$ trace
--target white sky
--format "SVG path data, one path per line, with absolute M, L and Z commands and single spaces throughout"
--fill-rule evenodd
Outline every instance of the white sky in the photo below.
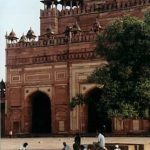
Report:
M 40 31 L 40 18 L 39 20 L 40 14 L 40 9 L 43 9 L 44 6 L 43 5 L 40 1 L 41 0 L 0 0 L 0 82 L 3 77 L 4 81 L 6 80 L 5 61 L 5 35 L 7 30 L 8 35 L 11 31 L 13 29 L 16 34 L 16 35 L 19 39 L 24 32 L 25 35 L 30 28 L 31 27 L 37 36 L 39 35 Z

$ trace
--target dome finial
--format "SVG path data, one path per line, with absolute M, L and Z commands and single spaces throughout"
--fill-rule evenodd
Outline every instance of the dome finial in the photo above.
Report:
M 73 34 L 77 34 L 77 32 L 81 32 L 81 29 L 79 25 L 77 19 L 74 25 L 73 24 L 72 30 Z
M 92 29 L 90 29 L 96 33 L 100 31 L 101 29 L 102 31 L 102 26 L 101 26 L 99 21 L 97 17 L 94 24 L 93 22 L 93 24 Z
M 35 33 L 34 32 L 31 27 L 30 28 L 27 33 L 26 36 L 27 40 L 28 38 L 30 42 L 32 39 L 34 41 L 36 37 Z
M 23 33 L 19 41 L 19 43 L 23 43 L 27 41 L 26 36 L 23 34 L 25 33 Z
M 5 38 L 11 41 L 11 43 L 15 41 L 17 42 L 18 37 L 17 39 L 16 34 L 13 30 L 13 27 L 12 30 L 9 34 L 8 36 L 7 33 L 5 37 L 7 37 Z
M 51 26 L 50 26 L 46 29 L 46 33 L 45 34 L 48 38 L 52 35 L 54 35 L 54 31 L 53 31 Z

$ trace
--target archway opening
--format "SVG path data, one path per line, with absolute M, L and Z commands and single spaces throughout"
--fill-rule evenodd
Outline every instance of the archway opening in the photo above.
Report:
M 34 133 L 43 134 L 52 132 L 51 131 L 51 105 L 49 97 L 44 93 L 39 91 L 32 94 L 31 99 L 32 116 L 32 125 L 31 132 Z
M 88 127 L 87 125 L 88 129 L 88 133 L 96 133 L 96 131 L 100 129 L 104 131 L 105 132 L 111 132 L 111 120 L 112 119 L 108 118 L 107 113 L 105 109 L 104 104 L 101 97 L 102 95 L 102 90 L 98 88 L 95 88 L 93 89 L 86 94 L 86 101 L 88 101 Z

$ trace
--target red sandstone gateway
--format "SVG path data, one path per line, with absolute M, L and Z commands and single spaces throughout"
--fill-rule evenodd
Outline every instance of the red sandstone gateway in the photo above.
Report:
M 97 58 L 94 52 L 95 45 L 94 42 L 97 35 L 104 30 L 106 25 L 112 20 L 123 16 L 127 14 L 142 18 L 150 5 L 150 0 L 68 0 L 60 0 L 59 2 L 55 0 L 43 0 L 44 9 L 40 11 L 40 34 L 38 38 L 35 34 L 32 28 L 24 35 L 18 39 L 14 31 L 7 35 L 6 36 L 7 45 L 6 50 L 7 83 L 6 90 L 6 100 L 7 104 L 6 108 L 5 131 L 6 136 L 10 130 L 13 130 L 13 134 L 24 134 L 28 133 L 39 134 L 69 134 L 78 132 L 81 133 L 92 133 L 96 131 L 98 120 L 94 111 L 94 106 L 87 106 L 83 105 L 71 110 L 68 105 L 72 97 L 79 93 L 83 94 L 86 97 L 94 96 L 100 89 L 102 85 L 88 84 L 86 81 L 88 75 L 97 67 L 102 67 L 107 63 L 104 58 Z M 108 132 L 112 132 L 115 123 L 119 125 L 115 119 L 112 124 L 111 120 L 108 120 Z M 138 131 L 147 129 L 140 126 L 137 121 L 133 121 Z M 107 118 L 103 118 L 101 123 L 104 124 Z M 62 8 L 57 8 L 58 4 L 62 6 Z M 121 131 L 125 132 L 127 131 L 121 128 Z M 130 131 L 134 131 L 133 127 Z

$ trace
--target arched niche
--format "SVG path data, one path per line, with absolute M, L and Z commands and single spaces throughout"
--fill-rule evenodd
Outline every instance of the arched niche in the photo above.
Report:
M 27 98 L 27 117 L 29 121 L 29 127 L 30 131 L 28 132 L 35 134 L 47 134 L 51 133 L 52 120 L 51 115 L 52 117 L 51 108 L 51 101 L 49 97 L 46 93 L 39 90 L 36 91 L 30 94 Z

